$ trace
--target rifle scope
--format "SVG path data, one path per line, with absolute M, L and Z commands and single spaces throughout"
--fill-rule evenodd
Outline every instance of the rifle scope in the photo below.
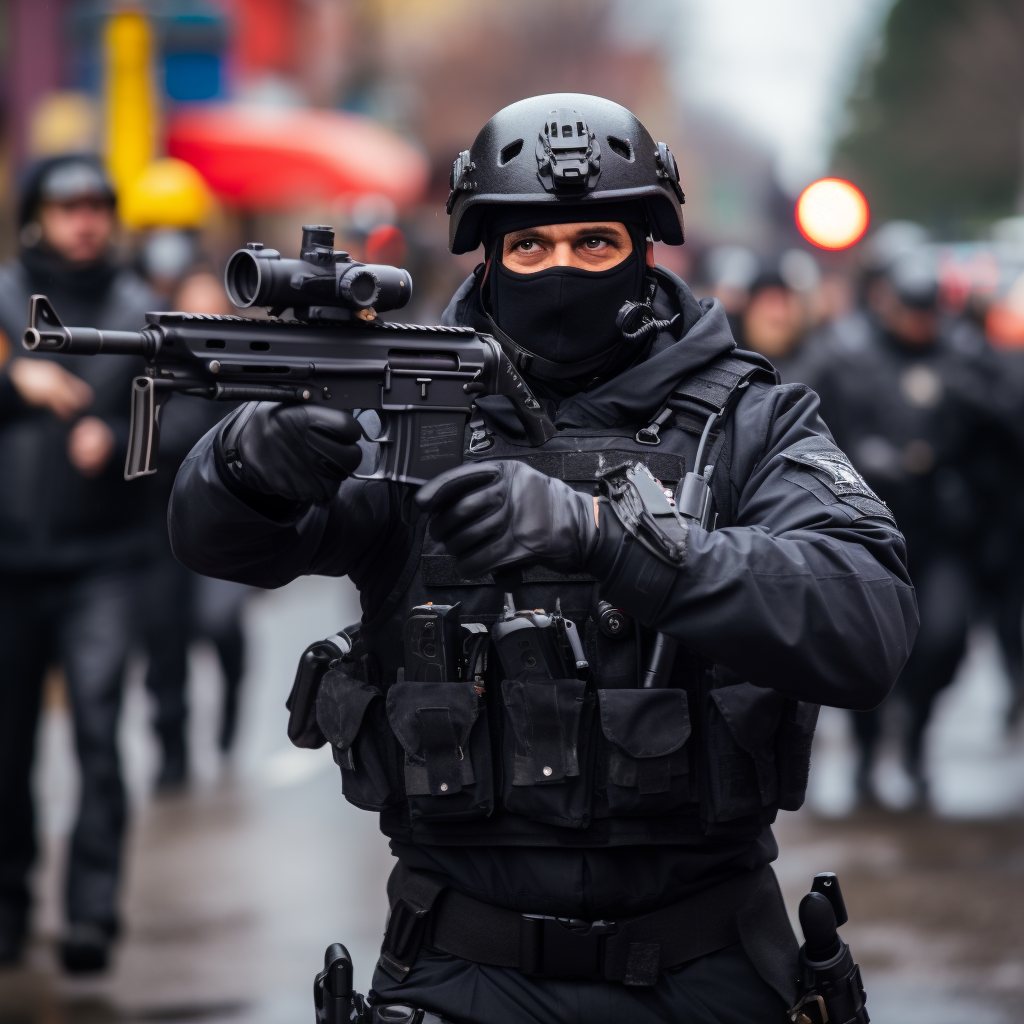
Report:
M 305 225 L 303 230 L 300 259 L 283 258 L 278 251 L 264 248 L 261 243 L 251 243 L 231 255 L 225 270 L 225 286 L 231 301 L 238 307 L 266 306 L 279 312 L 292 307 L 300 319 L 308 315 L 329 318 L 339 310 L 358 311 L 372 308 L 379 312 L 397 309 L 406 305 L 412 296 L 412 281 L 408 272 L 393 266 L 365 264 L 352 260 L 347 252 L 334 250 L 334 230 L 331 226 Z

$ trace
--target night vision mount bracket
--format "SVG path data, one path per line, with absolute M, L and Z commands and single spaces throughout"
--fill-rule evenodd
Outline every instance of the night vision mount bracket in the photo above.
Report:
M 536 152 L 539 176 L 545 190 L 559 192 L 579 192 L 594 188 L 600 173 L 601 150 L 595 134 L 590 131 L 581 113 L 567 108 L 552 110 L 538 137 Z

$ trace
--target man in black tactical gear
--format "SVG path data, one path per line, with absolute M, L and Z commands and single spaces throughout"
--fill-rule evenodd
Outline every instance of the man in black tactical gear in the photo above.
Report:
M 927 800 L 927 780 L 923 762 L 923 740 L 934 702 L 941 691 L 950 684 L 963 657 L 980 573 L 1001 562 L 1016 565 L 1002 541 L 1019 534 L 1019 525 L 1001 529 L 1007 510 L 1007 481 L 1020 477 L 1021 445 L 1011 421 L 1012 402 L 1000 403 L 997 365 L 981 334 L 967 322 L 939 316 L 937 267 L 920 228 L 898 221 L 880 230 L 866 280 L 865 308 L 831 326 L 811 344 L 801 378 L 819 394 L 822 412 L 837 442 L 897 517 L 906 539 L 910 567 L 920 603 L 921 630 L 894 692 L 907 708 L 901 731 L 904 761 L 916 788 L 915 802 Z M 883 721 L 880 708 L 853 715 L 859 750 L 857 781 L 859 799 L 869 804 L 876 800 L 871 773 Z M 1007 630 L 1008 644 L 1019 649 L 1020 621 Z
M 371 996 L 377 1002 L 416 1005 L 462 1022 L 781 1022 L 797 995 L 796 945 L 770 865 L 777 853 L 770 822 L 802 802 L 817 703 L 867 709 L 882 700 L 907 657 L 916 627 L 916 606 L 895 521 L 832 442 L 806 387 L 779 387 L 767 361 L 736 349 L 719 302 L 697 302 L 683 282 L 652 263 L 650 238 L 682 244 L 681 192 L 673 156 L 626 109 L 598 97 L 564 93 L 525 99 L 496 114 L 452 169 L 450 244 L 457 254 L 485 246 L 484 260 L 453 298 L 443 320 L 495 335 L 555 425 L 550 441 L 531 448 L 506 399 L 481 396 L 467 430 L 463 464 L 418 490 L 358 478 L 360 424 L 322 406 L 247 405 L 203 440 L 178 472 L 169 520 L 175 553 L 197 571 L 275 588 L 304 573 L 350 575 L 360 589 L 364 616 L 352 651 L 323 677 L 311 730 L 331 742 L 348 800 L 380 814 L 398 864 L 388 885 L 392 912 Z M 678 489 L 680 509 L 697 493 L 701 510 L 691 520 L 675 516 L 664 494 Z M 449 639 L 457 670 L 437 661 Z
M 68 931 L 61 946 L 64 964 L 70 971 L 102 969 L 117 926 L 117 901 L 126 810 L 116 742 L 123 668 L 132 638 L 138 567 L 148 554 L 147 489 L 127 485 L 121 476 L 128 435 L 129 389 L 142 361 L 128 356 L 99 360 L 76 356 L 37 357 L 19 347 L 0 373 L 0 651 L 4 666 L 0 678 L 0 963 L 16 960 L 26 934 L 29 906 L 27 877 L 35 856 L 34 823 L 29 783 L 44 672 L 49 664 L 60 663 L 65 671 L 82 781 L 80 805 L 68 858 L 66 900 Z M 134 274 L 118 269 L 113 260 L 114 194 L 97 159 L 73 156 L 41 161 L 27 175 L 19 210 L 22 248 L 19 258 L 0 271 L 0 331 L 16 344 L 25 329 L 29 295 L 46 292 L 63 317 L 112 329 L 139 328 L 154 296 Z

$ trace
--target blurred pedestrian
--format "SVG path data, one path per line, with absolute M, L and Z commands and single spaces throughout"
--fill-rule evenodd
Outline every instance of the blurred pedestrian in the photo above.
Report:
M 749 299 L 750 289 L 759 272 L 759 260 L 755 253 L 747 247 L 738 245 L 720 245 L 712 248 L 704 256 L 701 276 L 706 280 L 708 294 L 718 299 L 722 304 L 730 327 L 735 335 L 739 329 L 740 321 Z
M 991 403 L 994 381 L 992 357 L 981 335 L 967 323 L 941 318 L 937 307 L 938 285 L 935 263 L 927 250 L 914 243 L 895 246 L 895 253 L 870 269 L 865 288 L 865 308 L 829 327 L 802 370 L 807 383 L 820 394 L 822 415 L 837 441 L 876 492 L 891 508 L 906 536 L 911 576 L 917 589 L 921 618 L 921 630 L 895 691 L 907 710 L 900 734 L 906 768 L 915 785 L 915 802 L 926 800 L 927 783 L 922 754 L 924 734 L 935 699 L 952 680 L 964 653 L 974 594 L 973 563 L 992 516 L 978 473 L 979 460 L 988 452 L 1016 450 L 1015 434 Z M 874 801 L 872 770 L 882 722 L 881 710 L 853 713 L 859 752 L 857 787 L 861 800 Z
M 783 383 L 799 380 L 800 375 L 797 368 L 806 326 L 806 315 L 801 297 L 786 281 L 779 271 L 773 268 L 761 272 L 750 286 L 749 299 L 734 331 L 737 344 L 766 356 L 780 373 Z
M 188 776 L 187 726 L 188 651 L 194 639 L 207 638 L 215 645 L 222 672 L 223 692 L 219 737 L 220 750 L 230 752 L 236 733 L 240 686 L 244 672 L 244 640 L 240 619 L 251 588 L 235 583 L 203 577 L 184 567 L 171 553 L 167 530 L 167 506 L 177 470 L 199 439 L 236 407 L 179 394 L 162 409 L 159 468 L 152 493 L 152 526 L 153 562 L 147 581 L 145 608 L 145 635 L 149 661 L 145 684 L 156 703 L 154 725 L 161 744 L 161 765 L 156 782 L 157 791 L 173 791 L 186 784 Z M 201 264 L 192 267 L 178 285 L 171 302 L 173 308 L 193 313 L 226 314 L 231 311 L 221 282 L 208 267 Z
M 64 666 L 81 776 L 81 796 L 67 861 L 65 898 L 67 926 L 60 946 L 63 965 L 71 972 L 103 969 L 119 926 L 118 897 L 127 806 L 116 744 L 124 665 L 133 639 L 141 569 L 147 555 L 147 486 L 123 481 L 131 381 L 142 370 L 142 359 L 126 356 L 101 360 L 58 354 L 41 358 L 20 348 L 31 293 L 46 293 L 63 321 L 113 329 L 138 329 L 155 300 L 143 281 L 114 261 L 115 194 L 98 161 L 89 156 L 60 156 L 35 164 L 25 179 L 19 205 L 20 256 L 0 271 L 0 324 L 15 353 L 0 373 L 0 650 L 5 670 L 0 676 L 0 963 L 16 960 L 27 936 L 30 902 L 27 878 L 37 851 L 29 785 L 42 681 L 49 664 Z
M 234 583 L 204 578 L 182 566 L 172 555 L 167 534 L 167 505 L 177 470 L 197 441 L 236 406 L 178 395 L 162 409 L 159 470 L 153 482 L 151 518 L 153 557 L 146 588 L 144 637 L 149 658 L 146 685 L 155 703 L 154 727 L 161 745 L 161 762 L 156 781 L 158 792 L 179 790 L 188 780 L 187 719 L 188 652 L 193 639 L 210 638 L 217 651 L 224 683 L 219 740 L 221 751 L 230 751 L 236 732 L 239 690 L 244 670 L 244 640 L 240 623 L 244 602 L 251 589 Z M 138 265 L 152 287 L 162 295 L 166 307 L 191 313 L 226 315 L 233 312 L 219 278 L 202 254 L 201 233 L 212 207 L 206 185 L 194 169 L 178 160 L 158 160 L 127 190 L 125 208 L 127 219 L 141 234 Z
M 1024 713 L 1024 541 L 1019 525 L 1024 519 L 1024 469 L 1008 472 L 997 450 L 988 445 L 979 455 L 979 465 L 990 500 L 990 523 L 976 563 L 976 571 L 985 608 L 994 625 L 1012 690 L 1005 723 L 1012 729 L 1018 725 Z M 982 323 L 997 365 L 998 386 L 993 396 L 994 404 L 1004 407 L 1008 419 L 1024 431 L 1024 274 L 1019 274 L 1004 294 L 992 302 L 992 296 L 969 296 L 967 310 Z

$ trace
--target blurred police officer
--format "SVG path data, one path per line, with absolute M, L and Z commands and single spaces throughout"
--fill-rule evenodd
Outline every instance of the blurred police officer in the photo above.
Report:
M 147 553 L 147 488 L 127 485 L 121 476 L 127 441 L 130 385 L 142 364 L 134 358 L 37 357 L 20 349 L 30 294 L 47 293 L 61 318 L 111 329 L 138 329 L 153 297 L 139 278 L 114 263 L 115 196 L 98 162 L 90 157 L 68 156 L 49 159 L 30 169 L 18 209 L 22 244 L 19 258 L 0 271 L 0 327 L 13 344 L 14 356 L 0 372 L 0 606 L 0 828 L 0 962 L 15 960 L 26 935 L 29 909 L 28 874 L 36 852 L 29 783 L 43 675 L 48 665 L 59 662 L 65 671 L 81 774 L 80 804 L 67 862 L 66 903 L 67 930 L 61 946 L 64 965 L 71 971 L 102 969 L 118 925 L 117 901 L 126 810 L 117 746 L 122 674 L 132 635 L 139 565 Z
M 801 386 L 780 388 L 766 362 L 737 352 L 719 301 L 697 302 L 682 281 L 653 264 L 651 238 L 682 244 L 681 192 L 674 158 L 626 109 L 595 96 L 559 94 L 525 99 L 496 114 L 452 169 L 450 246 L 458 254 L 484 246 L 485 259 L 454 296 L 444 322 L 492 333 L 530 383 L 553 424 L 551 440 L 531 449 L 504 398 L 482 397 L 466 435 L 465 462 L 419 490 L 350 478 L 360 459 L 359 424 L 343 413 L 316 406 L 247 405 L 199 444 L 180 470 L 169 514 L 174 551 L 196 570 L 275 587 L 303 573 L 348 574 L 360 588 L 364 613 L 352 669 L 333 676 L 317 721 L 331 738 L 349 799 L 377 810 L 398 862 L 388 887 L 393 911 L 374 983 L 375 1001 L 411 1004 L 476 1024 L 518 1021 L 783 1021 L 796 993 L 796 946 L 770 865 L 778 852 L 770 827 L 778 809 L 801 804 L 818 701 L 863 709 L 880 701 L 903 665 L 916 627 L 916 610 L 896 523 L 824 432 L 814 395 Z M 530 677 L 539 660 L 513 645 L 470 682 L 432 681 L 403 656 L 403 630 L 412 609 L 430 601 L 498 634 L 547 627 L 545 616 L 517 619 L 514 608 L 560 610 L 579 626 L 589 677 Z M 592 498 L 592 488 L 606 470 L 642 461 L 671 489 L 691 470 L 691 489 L 709 471 L 719 530 L 680 519 L 648 533 L 615 497 Z M 642 501 L 621 472 L 608 493 Z
M 870 265 L 865 286 L 865 308 L 833 325 L 815 344 L 804 377 L 820 396 L 822 413 L 837 442 L 895 514 L 906 538 L 910 569 L 920 602 L 921 624 L 915 647 L 896 687 L 907 709 L 901 736 L 906 766 L 915 784 L 917 802 L 927 797 L 922 756 L 923 735 L 936 697 L 951 681 L 964 653 L 974 591 L 973 569 L 998 515 L 990 485 L 992 457 L 1006 471 L 1005 455 L 1017 449 L 1015 437 L 993 404 L 994 367 L 983 337 L 966 323 L 941 318 L 937 309 L 938 281 L 934 259 L 914 225 L 898 223 L 874 246 L 878 258 Z M 860 798 L 874 801 L 871 773 L 882 721 L 879 709 L 853 716 L 860 752 L 857 781 Z

